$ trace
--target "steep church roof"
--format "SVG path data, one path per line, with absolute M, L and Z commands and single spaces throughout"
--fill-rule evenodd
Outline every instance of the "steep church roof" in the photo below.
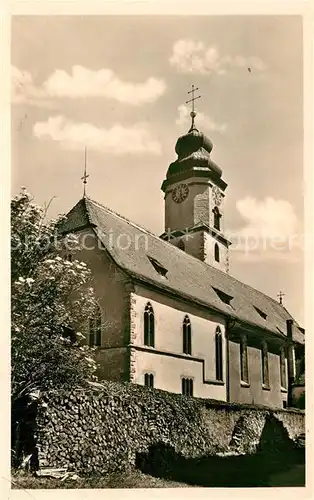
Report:
M 68 214 L 59 230 L 63 233 L 76 231 L 90 225 L 101 242 L 118 266 L 131 276 L 153 285 L 158 288 L 175 294 L 245 323 L 264 329 L 278 336 L 286 336 L 286 320 L 293 319 L 286 309 L 275 300 L 229 275 L 193 257 L 149 231 L 130 221 L 108 208 L 88 198 L 82 198 Z M 304 344 L 304 335 L 296 325 L 294 332 L 294 340 Z

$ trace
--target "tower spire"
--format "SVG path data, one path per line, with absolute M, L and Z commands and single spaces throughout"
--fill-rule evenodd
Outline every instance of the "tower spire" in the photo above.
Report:
M 194 84 L 192 84 L 192 87 L 190 91 L 188 91 L 188 94 L 192 94 L 192 98 L 186 101 L 186 104 L 192 103 L 192 109 L 190 113 L 192 120 L 191 126 L 189 131 L 193 130 L 195 127 L 195 119 L 196 115 L 194 103 L 197 98 L 198 100 L 201 96 L 200 95 L 196 97 L 195 97 L 194 93 L 200 88 L 195 88 Z
M 85 146 L 85 154 L 84 169 L 84 173 L 83 177 L 81 177 L 82 182 L 83 180 L 83 198 L 87 197 L 86 196 L 86 190 L 87 178 L 90 176 L 86 174 L 87 162 L 87 149 Z

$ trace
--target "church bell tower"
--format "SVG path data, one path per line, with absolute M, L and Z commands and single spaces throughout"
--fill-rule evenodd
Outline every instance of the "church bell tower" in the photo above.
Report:
M 231 243 L 224 235 L 224 198 L 227 185 L 222 178 L 222 170 L 210 157 L 213 146 L 212 142 L 201 132 L 195 127 L 195 118 L 194 101 L 201 96 L 195 98 L 193 93 L 197 90 L 192 85 L 192 98 L 187 102 L 192 102 L 192 110 L 190 114 L 192 121 L 189 131 L 178 139 L 175 148 L 177 159 L 169 166 L 166 177 L 161 188 L 165 194 L 165 232 L 160 236 L 182 250 L 203 261 L 225 272 L 229 272 L 229 265 L 228 248 Z

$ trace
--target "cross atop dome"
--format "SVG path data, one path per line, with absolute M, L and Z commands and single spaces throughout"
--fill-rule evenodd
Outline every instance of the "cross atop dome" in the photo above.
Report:
M 196 176 L 211 177 L 213 182 L 224 191 L 227 185 L 222 179 L 222 170 L 212 159 L 210 155 L 213 148 L 213 142 L 195 127 L 195 101 L 202 96 L 194 94 L 200 89 L 192 84 L 191 89 L 188 93 L 190 97 L 185 104 L 191 104 L 191 110 L 190 115 L 192 119 L 192 123 L 188 132 L 179 137 L 176 143 L 175 148 L 178 158 L 168 166 L 166 179 L 161 186 L 164 191 L 168 183 L 174 182 L 173 180 L 178 174 L 190 177 Z
M 195 129 L 195 124 L 194 120 L 196 116 L 196 114 L 194 104 L 195 100 L 201 98 L 201 96 L 200 95 L 196 97 L 195 97 L 194 93 L 200 88 L 195 88 L 194 84 L 192 84 L 192 88 L 189 92 L 188 90 L 188 94 L 192 94 L 192 98 L 186 101 L 186 104 L 192 103 L 192 109 L 190 115 L 192 119 L 192 121 L 191 126 L 189 131 Z
M 84 173 L 83 177 L 81 177 L 82 182 L 83 180 L 83 198 L 87 197 L 86 196 L 86 188 L 87 180 L 89 176 L 89 173 L 88 175 L 86 170 L 87 166 L 87 149 L 85 146 L 85 156 L 84 169 Z

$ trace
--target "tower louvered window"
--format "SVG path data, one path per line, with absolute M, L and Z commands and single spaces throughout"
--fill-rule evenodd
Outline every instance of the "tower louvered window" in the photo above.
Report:
M 217 243 L 215 243 L 214 250 L 214 257 L 216 262 L 219 262 L 220 260 L 220 256 L 219 247 Z
M 214 210 L 213 208 L 214 220 L 214 228 L 218 230 L 220 230 L 220 221 L 221 215 L 217 206 L 215 206 Z

